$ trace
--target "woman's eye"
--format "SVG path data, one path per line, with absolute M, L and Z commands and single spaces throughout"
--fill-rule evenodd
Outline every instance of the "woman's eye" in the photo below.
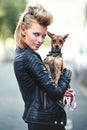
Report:
M 33 33 L 35 37 L 41 36 L 40 35 L 40 33 L 36 32 L 37 33 Z M 46 36 L 46 34 L 42 35 L 42 36 L 43 40 Z
M 46 36 L 46 34 L 42 35 L 42 36 L 43 40 Z
M 33 33 L 36 37 L 39 36 L 39 33 Z

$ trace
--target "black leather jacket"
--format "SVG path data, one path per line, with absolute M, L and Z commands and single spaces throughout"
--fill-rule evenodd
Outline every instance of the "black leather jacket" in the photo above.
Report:
M 48 72 L 48 71 L 44 65 L 42 60 L 38 53 L 35 52 L 35 51 L 28 49 L 18 49 L 20 48 L 16 49 L 16 53 L 14 61 L 14 69 L 15 73 L 19 86 L 23 99 L 25 104 L 25 108 L 23 116 L 24 121 L 28 123 L 29 122 L 41 123 L 46 124 L 55 124 L 59 123 L 63 124 L 64 123 L 63 121 L 64 119 L 66 123 L 66 116 L 65 112 L 57 103 L 58 101 L 62 99 L 65 92 L 70 81 L 71 75 L 71 71 L 66 69 L 63 72 L 58 83 L 58 85 L 55 85 L 51 76 L 50 72 Z

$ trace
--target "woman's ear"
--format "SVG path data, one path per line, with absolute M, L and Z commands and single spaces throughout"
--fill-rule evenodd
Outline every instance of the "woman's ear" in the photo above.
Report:
M 21 27 L 21 35 L 24 36 L 26 35 L 26 28 L 23 24 Z

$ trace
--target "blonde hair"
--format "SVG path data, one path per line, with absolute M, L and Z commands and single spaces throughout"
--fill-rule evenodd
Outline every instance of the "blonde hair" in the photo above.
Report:
M 14 36 L 17 43 L 18 44 L 24 43 L 23 39 L 23 35 L 21 34 L 21 30 L 20 30 L 23 25 L 28 29 L 29 26 L 31 22 L 37 21 L 40 25 L 45 26 L 47 26 L 51 24 L 53 20 L 53 18 L 52 14 L 45 9 L 42 5 L 39 4 L 35 6 L 28 6 L 30 5 L 26 6 L 26 7 L 24 11 L 21 15 L 18 22 L 17 27 L 16 27 Z

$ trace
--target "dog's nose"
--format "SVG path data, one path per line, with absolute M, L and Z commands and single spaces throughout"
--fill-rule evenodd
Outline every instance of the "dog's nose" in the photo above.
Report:
M 56 44 L 55 49 L 59 49 L 59 46 L 57 45 Z

